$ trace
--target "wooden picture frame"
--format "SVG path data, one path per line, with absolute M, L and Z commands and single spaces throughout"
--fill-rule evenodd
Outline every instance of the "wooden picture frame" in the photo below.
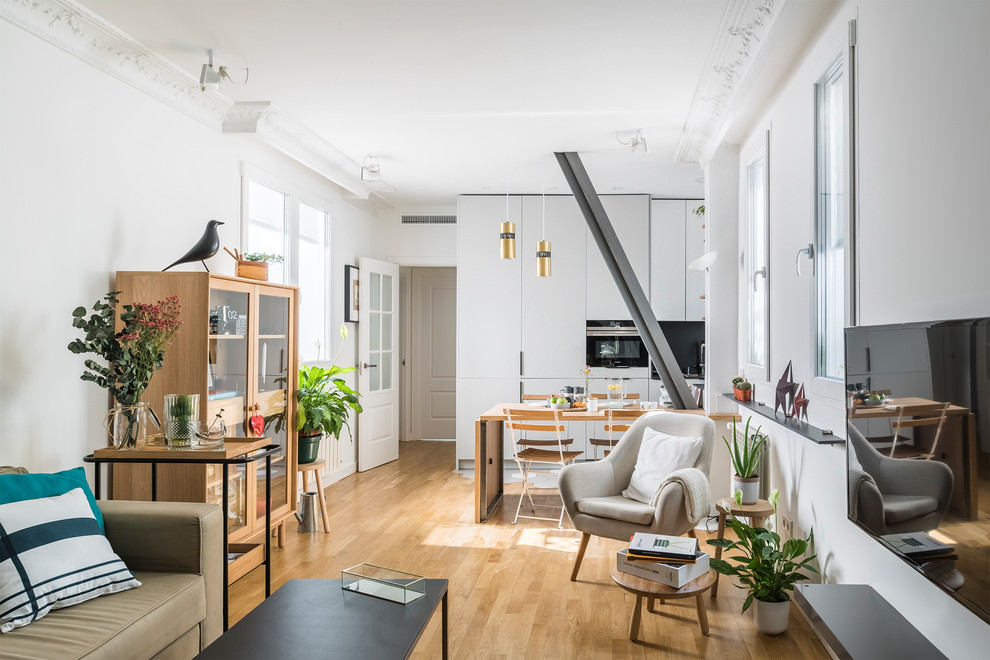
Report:
M 359 271 L 358 267 L 348 265 L 344 265 L 344 322 L 350 322 L 357 323 L 359 319 L 358 315 L 359 309 Z

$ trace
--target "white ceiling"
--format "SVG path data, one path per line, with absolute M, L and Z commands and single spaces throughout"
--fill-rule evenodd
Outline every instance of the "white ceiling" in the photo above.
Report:
M 209 0 L 80 0 L 82 5 L 197 78 L 211 47 L 215 66 L 226 65 L 237 80 L 240 67 L 250 67 L 249 82 L 241 87 L 225 81 L 220 93 L 234 101 L 273 101 L 356 162 L 371 154 L 379 155 L 383 180 L 395 190 L 380 195 L 393 206 L 450 205 L 461 193 L 540 192 L 569 192 L 551 152 L 579 151 L 599 192 L 646 192 L 659 196 L 703 196 L 702 171 L 697 164 L 673 162 L 695 94 L 730 0 Z M 651 152 L 644 159 L 617 142 L 616 132 L 642 128 Z

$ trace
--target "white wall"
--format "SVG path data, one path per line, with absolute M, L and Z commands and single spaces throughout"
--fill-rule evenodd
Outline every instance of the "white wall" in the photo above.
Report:
M 401 214 L 420 215 L 457 215 L 457 205 L 448 206 L 431 207 L 404 207 L 388 209 L 380 213 L 384 249 L 390 261 L 409 266 L 456 266 L 457 242 L 457 224 L 401 224 Z
M 6 283 L 0 296 L 0 419 L 4 419 L 4 433 L 0 434 L 0 464 L 23 465 L 36 472 L 79 466 L 83 456 L 104 443 L 102 420 L 107 408 L 106 390 L 80 380 L 84 357 L 71 354 L 65 346 L 79 334 L 71 326 L 71 311 L 80 304 L 89 307 L 111 288 L 116 270 L 159 270 L 184 253 L 200 236 L 208 218 L 224 220 L 221 235 L 224 246 L 239 246 L 240 164 L 243 160 L 314 191 L 331 202 L 332 280 L 331 328 L 339 327 L 343 313 L 343 265 L 365 255 L 383 258 L 386 253 L 377 239 L 380 221 L 344 201 L 337 187 L 249 136 L 224 136 L 213 131 L 5 21 L 0 21 L 0 62 L 30 62 L 30 66 L 0 66 L 0 88 L 6 91 L 0 110 L 0 220 L 6 255 Z M 222 252 L 209 261 L 212 271 L 232 275 L 233 261 Z M 345 438 L 334 464 L 345 468 L 354 463 L 354 449 Z M 356 362 L 356 337 L 352 333 L 340 362 Z M 186 265 L 176 269 L 196 270 L 199 266 Z
M 813 86 L 845 42 L 848 19 L 859 17 L 859 265 L 862 290 L 860 323 L 867 324 L 990 315 L 990 262 L 985 256 L 990 244 L 990 225 L 987 221 L 990 169 L 990 79 L 984 71 L 990 55 L 985 35 L 990 27 L 990 3 L 966 1 L 864 1 L 847 3 L 809 49 L 741 145 L 744 152 L 772 124 L 771 183 L 771 378 L 774 382 L 791 359 L 796 381 L 810 383 L 813 371 L 812 330 L 814 326 L 812 279 L 795 275 L 795 252 L 813 240 L 814 127 Z M 782 491 L 781 513 L 793 518 L 798 534 L 813 529 L 825 581 L 870 584 L 949 657 L 982 657 L 990 640 L 990 627 L 846 521 L 845 453 L 842 447 L 817 446 L 771 423 L 772 483 Z M 813 394 L 809 410 L 810 423 L 844 435 L 844 404 Z M 770 382 L 756 382 L 757 400 L 774 401 Z M 745 332 L 745 298 L 739 295 L 739 332 Z M 735 177 L 745 177 L 743 163 Z
M 739 167 L 739 149 L 731 146 L 720 149 L 706 168 L 706 210 L 705 219 L 708 249 L 718 252 L 718 256 L 708 271 L 706 301 L 706 354 L 707 368 L 706 409 L 712 412 L 734 411 L 735 406 L 720 394 L 729 390 L 729 384 L 738 371 L 739 360 L 735 330 L 737 317 L 738 247 L 737 235 L 739 193 L 734 179 Z M 731 461 L 728 450 L 722 442 L 716 442 L 710 474 L 712 497 L 720 499 L 731 495 Z

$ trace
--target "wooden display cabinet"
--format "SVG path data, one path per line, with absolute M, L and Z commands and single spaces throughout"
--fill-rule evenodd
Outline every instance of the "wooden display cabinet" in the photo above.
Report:
M 162 369 L 156 373 L 142 397 L 164 422 L 164 394 L 199 394 L 199 419 L 209 425 L 221 410 L 231 436 L 256 437 L 247 420 L 253 415 L 287 414 L 287 420 L 294 420 L 298 365 L 297 337 L 298 290 L 293 287 L 204 273 L 117 272 L 116 287 L 121 305 L 136 301 L 151 303 L 173 295 L 179 297 L 183 326 L 167 350 Z M 249 540 L 265 532 L 264 464 L 253 464 L 228 466 L 229 492 L 226 509 L 228 538 L 246 557 L 251 556 Z M 220 503 L 223 473 L 220 465 L 160 465 L 158 469 L 158 500 Z M 294 424 L 286 423 L 278 433 L 271 424 L 263 433 L 284 450 L 272 458 L 272 526 L 277 527 L 295 512 L 296 436 Z M 117 464 L 112 467 L 111 498 L 150 500 L 150 466 Z M 230 582 L 245 573 L 232 565 Z

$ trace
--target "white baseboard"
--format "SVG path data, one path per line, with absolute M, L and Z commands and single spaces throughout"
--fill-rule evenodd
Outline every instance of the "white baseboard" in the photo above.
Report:
M 328 473 L 324 485 L 327 486 L 336 482 L 356 472 L 356 462 L 351 462 L 340 467 L 335 470 Z

